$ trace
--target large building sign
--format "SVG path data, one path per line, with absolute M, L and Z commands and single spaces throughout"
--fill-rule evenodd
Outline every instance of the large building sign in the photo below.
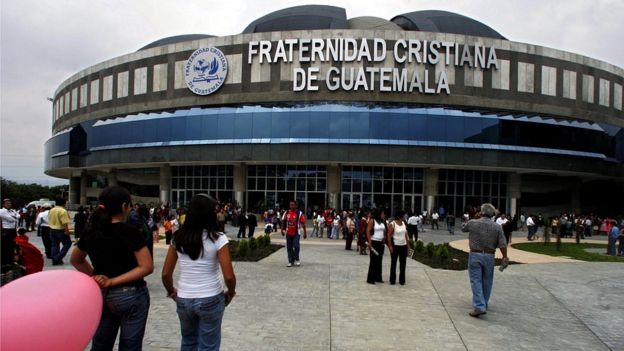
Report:
M 186 84 L 191 91 L 198 95 L 208 95 L 218 90 L 225 81 L 228 70 L 228 64 L 225 55 L 217 48 L 212 47 L 210 48 L 201 48 L 193 52 L 186 63 L 184 72 Z
M 378 38 L 371 39 L 332 38 L 328 39 L 288 39 L 278 40 L 275 45 L 270 40 L 250 41 L 248 45 L 248 65 L 257 56 L 259 63 L 291 63 L 295 61 L 313 64 L 305 68 L 293 67 L 293 91 L 317 91 L 319 87 L 319 80 L 323 80 L 328 90 L 396 92 L 434 94 L 444 93 L 451 94 L 446 71 L 441 69 L 436 75 L 434 86 L 430 86 L 429 76 L 435 74 L 428 69 L 418 70 L 411 64 L 426 65 L 437 65 L 443 60 L 444 66 L 468 67 L 486 69 L 499 68 L 495 49 L 476 43 L 472 45 L 461 45 L 455 42 L 399 39 L 392 45 L 392 52 L 388 53 L 386 40 Z M 387 67 L 359 67 L 331 66 L 325 73 L 324 77 L 320 77 L 320 67 L 314 64 L 327 62 L 340 63 L 359 62 L 372 63 L 385 62 L 389 53 L 396 64 L 409 64 L 407 68 Z M 451 61 L 451 54 L 455 55 Z

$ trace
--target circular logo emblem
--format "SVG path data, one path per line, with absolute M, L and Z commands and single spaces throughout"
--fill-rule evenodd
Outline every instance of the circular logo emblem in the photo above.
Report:
M 228 70 L 228 64 L 225 55 L 217 48 L 212 47 L 210 48 L 201 48 L 192 53 L 185 66 L 185 80 L 188 87 L 193 93 L 200 95 L 208 95 L 219 89 L 225 81 Z

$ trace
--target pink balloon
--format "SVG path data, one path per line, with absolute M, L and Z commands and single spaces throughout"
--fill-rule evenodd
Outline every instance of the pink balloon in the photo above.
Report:
M 100 288 L 91 277 L 77 271 L 65 270 L 51 270 L 28 275 L 11 282 L 0 289 L 0 349 L 8 351 L 31 350 L 67 351 L 76 350 L 84 350 L 93 336 L 100 321 L 103 303 Z

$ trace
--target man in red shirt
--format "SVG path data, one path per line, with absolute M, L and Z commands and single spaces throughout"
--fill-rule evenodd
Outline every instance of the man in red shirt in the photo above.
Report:
M 300 250 L 300 233 L 303 232 L 304 239 L 307 238 L 307 234 L 305 224 L 305 215 L 297 207 L 296 201 L 290 201 L 289 208 L 290 208 L 284 215 L 282 219 L 282 224 L 281 228 L 282 236 L 286 235 L 287 242 L 288 262 L 287 267 L 298 266 L 300 266 L 299 254 Z

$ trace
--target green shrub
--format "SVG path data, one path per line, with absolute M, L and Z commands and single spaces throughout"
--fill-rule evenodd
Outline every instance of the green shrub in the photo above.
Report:
M 415 244 L 414 250 L 419 253 L 423 252 L 424 248 L 424 244 L 421 240 L 417 240 Z
M 254 237 L 250 237 L 252 238 L 249 238 L 249 247 L 250 251 L 254 251 L 258 248 L 258 244 L 256 239 Z
M 256 242 L 258 246 L 258 248 L 264 248 L 266 245 L 264 238 L 264 236 L 258 236 L 260 237 L 256 238 Z
M 265 234 L 264 237 L 266 246 L 270 246 L 271 244 L 271 240 L 270 235 Z
M 414 247 L 414 241 L 415 240 L 411 239 L 408 241 L 409 249 L 412 249 L 413 251 Z
M 237 250 L 240 257 L 244 257 L 248 254 L 249 250 L 249 242 L 246 240 L 241 240 L 238 245 L 238 246 Z
M 429 242 L 426 246 L 426 253 L 427 255 L 430 259 L 434 257 L 435 253 L 435 245 L 433 242 Z
M 450 255 L 446 244 L 443 244 L 439 245 L 436 251 L 436 255 L 439 258 L 441 262 L 445 262 L 449 259 Z

